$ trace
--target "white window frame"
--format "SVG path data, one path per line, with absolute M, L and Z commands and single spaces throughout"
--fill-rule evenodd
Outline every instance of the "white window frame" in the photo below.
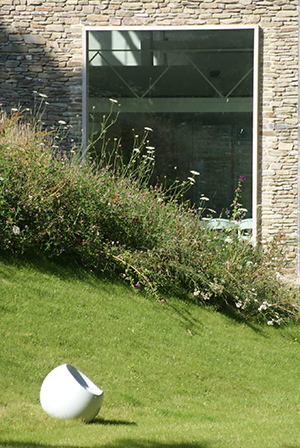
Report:
M 257 240 L 258 199 L 258 137 L 259 131 L 258 127 L 259 87 L 259 31 L 260 29 L 258 25 L 215 25 L 213 26 L 161 26 L 147 27 L 143 26 L 137 27 L 131 27 L 127 26 L 121 27 L 111 27 L 83 26 L 82 37 L 83 58 L 82 65 L 82 113 L 83 135 L 83 152 L 87 145 L 88 116 L 86 107 L 87 101 L 87 62 L 88 58 L 87 51 L 87 33 L 90 31 L 140 31 L 144 30 L 155 31 L 169 30 L 174 31 L 179 30 L 184 31 L 199 30 L 204 31 L 217 30 L 243 30 L 250 29 L 254 31 L 253 60 L 253 112 L 252 158 L 252 208 L 253 230 L 253 242 Z

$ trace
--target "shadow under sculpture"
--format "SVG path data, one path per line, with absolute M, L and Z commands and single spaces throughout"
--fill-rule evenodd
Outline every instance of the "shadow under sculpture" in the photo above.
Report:
M 51 416 L 63 419 L 81 419 L 89 423 L 97 415 L 101 407 L 103 400 L 103 391 L 97 386 L 84 374 L 74 367 L 69 364 L 63 364 L 52 370 L 45 378 L 41 387 L 40 394 L 40 400 L 42 408 Z

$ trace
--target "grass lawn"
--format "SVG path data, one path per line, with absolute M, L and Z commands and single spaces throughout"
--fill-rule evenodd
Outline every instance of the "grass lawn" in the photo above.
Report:
M 1 256 L 0 261 L 0 310 L 1 314 L 0 389 L 0 447 L 11 448 L 194 448 L 265 448 L 269 447 L 300 448 L 300 327 L 295 324 L 288 327 L 276 328 L 235 321 L 208 308 L 202 308 L 169 296 L 167 302 L 158 302 L 119 282 L 98 279 L 93 275 L 71 267 L 64 267 L 37 260 L 20 262 Z M 94 423 L 86 424 L 80 421 L 65 421 L 52 418 L 45 413 L 39 404 L 39 392 L 43 379 L 55 367 L 66 362 L 73 364 L 104 390 L 104 404 Z

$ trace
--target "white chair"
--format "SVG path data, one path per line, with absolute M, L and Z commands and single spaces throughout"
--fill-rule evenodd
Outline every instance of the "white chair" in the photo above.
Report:
M 103 400 L 103 391 L 99 388 L 85 375 L 77 369 L 69 364 L 64 364 L 57 367 L 48 374 L 44 380 L 40 392 L 40 400 L 42 408 L 49 414 L 55 417 L 63 419 L 82 419 L 87 422 L 91 421 L 98 413 L 101 407 Z
M 235 228 L 236 226 L 235 222 L 228 220 L 230 219 L 220 218 L 215 218 L 205 221 L 205 225 L 212 229 L 214 229 L 219 230 L 217 229 L 223 230 Z
M 247 218 L 249 219 L 244 219 L 239 222 L 237 222 L 238 234 L 239 238 L 245 240 L 250 240 L 252 239 L 253 225 L 253 219 L 251 218 Z

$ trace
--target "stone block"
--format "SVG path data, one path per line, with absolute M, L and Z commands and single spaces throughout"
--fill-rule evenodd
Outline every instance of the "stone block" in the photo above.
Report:
M 20 61 L 16 60 L 7 60 L 5 63 L 5 67 L 9 69 L 18 67 L 20 65 Z
M 292 10 L 282 10 L 277 12 L 276 17 L 285 18 L 290 19 L 288 18 L 293 17 L 297 18 L 298 17 L 298 13 L 296 9 Z
M 46 4 L 44 6 L 40 6 L 36 7 L 35 12 L 39 12 L 48 13 L 52 11 L 52 8 L 50 7 L 45 6 Z
M 23 41 L 23 38 L 21 34 L 10 34 L 8 37 L 9 41 L 14 42 Z
M 122 8 L 125 9 L 131 10 L 135 10 L 135 11 L 143 9 L 143 4 L 142 2 L 128 1 L 126 2 L 122 2 Z
M 51 25 L 47 25 L 46 27 L 46 31 L 49 32 L 58 32 L 56 33 L 64 32 L 65 30 L 65 26 L 62 24 L 53 24 Z
M 96 14 L 87 16 L 87 19 L 89 23 L 90 23 L 94 22 L 98 24 L 100 22 L 105 22 L 105 23 L 109 21 L 109 17 L 105 17 L 102 15 L 94 15 Z
M 292 151 L 293 147 L 293 143 L 291 143 L 279 142 L 279 148 L 281 151 L 285 151 L 288 152 Z M 284 155 L 286 155 L 285 153 Z
M 134 12 L 121 9 L 122 10 L 117 10 L 116 13 L 116 17 L 132 17 L 134 16 Z
M 29 66 L 28 69 L 31 72 L 37 73 L 42 72 L 44 67 L 40 65 L 33 64 Z
M 24 34 L 23 37 L 24 41 L 28 44 L 43 45 L 45 45 L 46 42 L 44 38 L 39 34 Z
M 95 7 L 90 5 L 91 6 L 83 6 L 82 11 L 83 14 L 93 14 L 95 9 Z
M 200 8 L 203 9 L 217 9 L 218 7 L 218 3 L 207 3 L 201 2 L 200 4 Z
M 6 43 L 8 40 L 8 35 L 3 33 L 4 32 L 0 32 L 0 44 Z

